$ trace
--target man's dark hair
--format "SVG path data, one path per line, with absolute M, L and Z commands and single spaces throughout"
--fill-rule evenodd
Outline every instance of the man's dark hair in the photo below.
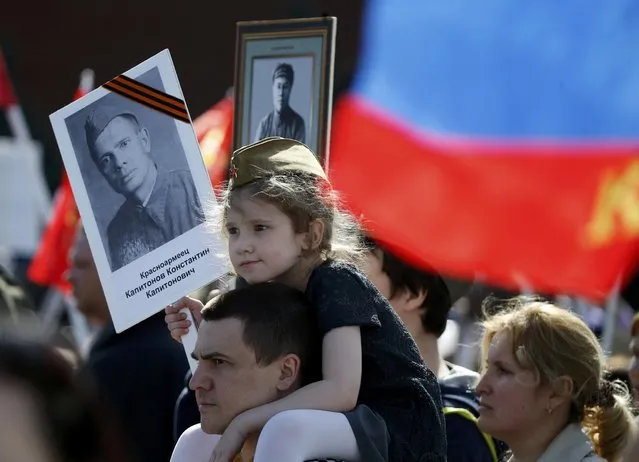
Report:
M 290 84 L 292 86 L 294 82 L 294 70 L 292 66 L 288 63 L 279 63 L 276 67 L 273 72 L 272 78 L 272 82 L 274 82 L 276 78 L 280 77 L 284 77 Z
M 427 293 L 422 305 L 421 321 L 424 330 L 439 337 L 445 330 L 449 312 L 452 304 L 449 290 L 445 282 L 439 274 L 419 269 L 400 259 L 374 241 L 367 239 L 367 243 L 371 251 L 378 249 L 382 254 L 382 270 L 388 277 L 390 281 L 391 298 L 405 289 L 416 296 L 423 291 Z
M 240 320 L 243 324 L 243 340 L 254 352 L 257 363 L 261 365 L 267 365 L 287 354 L 295 354 L 300 358 L 302 383 L 307 383 L 319 379 L 321 372 L 319 349 L 320 343 L 312 308 L 302 292 L 279 283 L 267 282 L 234 289 L 221 295 L 202 310 L 202 321 L 214 321 L 232 318 Z

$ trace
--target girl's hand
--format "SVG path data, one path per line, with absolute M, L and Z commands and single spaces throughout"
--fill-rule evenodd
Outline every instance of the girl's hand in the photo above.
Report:
M 181 342 L 181 337 L 186 334 L 191 326 L 191 322 L 187 318 L 187 314 L 179 312 L 184 308 L 188 308 L 192 315 L 196 325 L 196 330 L 201 321 L 201 311 L 204 305 L 197 299 L 185 296 L 165 308 L 165 321 L 170 332 L 171 337 L 178 342 Z

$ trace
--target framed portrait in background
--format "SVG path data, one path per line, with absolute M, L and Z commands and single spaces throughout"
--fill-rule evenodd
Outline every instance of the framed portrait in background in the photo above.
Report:
M 328 165 L 335 48 L 336 18 L 332 17 L 267 21 L 237 22 L 235 82 L 235 111 L 233 149 L 238 148 L 269 136 L 279 136 L 295 139 L 305 144 L 314 151 L 326 170 Z

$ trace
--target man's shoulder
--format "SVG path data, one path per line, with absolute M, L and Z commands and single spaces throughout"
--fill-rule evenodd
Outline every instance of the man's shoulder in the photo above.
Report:
M 184 184 L 192 184 L 193 182 L 191 171 L 187 169 L 183 168 L 176 168 L 174 169 L 161 170 L 160 177 L 160 183 L 166 185 L 177 184 L 175 183 Z
M 472 393 L 474 396 L 474 390 L 478 382 L 480 377 L 479 373 L 458 365 L 447 362 L 447 365 L 449 369 L 449 373 L 445 376 L 439 379 L 440 384 L 446 388 L 459 389 L 466 393 Z
M 442 399 L 445 407 L 466 409 L 477 417 L 479 407 L 478 398 L 475 392 L 475 388 L 480 376 L 477 372 L 452 364 L 447 363 L 450 370 L 449 374 L 443 377 L 438 380 L 442 396 Z
M 302 116 L 293 109 L 292 108 L 288 108 L 290 109 L 292 118 L 293 118 L 297 121 L 302 123 L 303 125 L 304 121 L 304 120 Z
M 173 462 L 207 462 L 210 458 L 212 452 L 220 438 L 220 435 L 214 435 L 206 434 L 202 429 L 200 424 L 196 424 L 184 431 L 177 442 L 170 460 Z
M 261 118 L 260 122 L 260 126 L 261 126 L 265 124 L 269 124 L 272 119 L 274 116 L 274 111 L 272 110 L 273 111 L 269 111 L 266 115 Z
M 191 174 L 190 170 L 183 168 L 173 168 L 175 169 L 162 170 L 162 175 L 167 178 L 191 178 Z
M 107 227 L 107 235 L 111 238 L 118 237 L 122 231 L 122 226 L 126 227 L 130 222 L 132 217 L 135 213 L 135 206 L 131 201 L 127 199 L 121 205 L 118 210 L 110 221 Z

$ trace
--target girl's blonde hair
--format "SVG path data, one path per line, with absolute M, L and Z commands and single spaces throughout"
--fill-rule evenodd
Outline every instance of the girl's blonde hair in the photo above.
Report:
M 482 363 L 485 365 L 489 347 L 495 335 L 499 333 L 506 333 L 512 341 L 513 354 L 519 366 L 534 372 L 540 385 L 548 385 L 565 376 L 569 377 L 573 386 L 570 422 L 580 423 L 590 438 L 598 455 L 609 461 L 618 460 L 634 432 L 634 426 L 629 393 L 625 385 L 620 382 L 609 382 L 603 379 L 605 358 L 597 338 L 587 325 L 576 315 L 553 304 L 526 297 L 517 297 L 508 301 L 498 313 L 487 317 L 483 324 L 484 330 L 482 341 Z M 487 304 L 491 304 L 490 299 L 484 306 L 485 312 Z
M 295 232 L 307 232 L 312 221 L 321 220 L 324 226 L 324 233 L 318 249 L 323 258 L 344 261 L 361 268 L 365 249 L 360 226 L 355 218 L 343 209 L 337 192 L 332 189 L 327 181 L 312 175 L 296 172 L 290 172 L 261 178 L 233 190 L 226 190 L 221 199 L 222 213 L 222 229 L 226 229 L 226 221 L 228 212 L 238 194 L 247 194 L 254 198 L 263 200 L 276 206 L 292 220 Z

